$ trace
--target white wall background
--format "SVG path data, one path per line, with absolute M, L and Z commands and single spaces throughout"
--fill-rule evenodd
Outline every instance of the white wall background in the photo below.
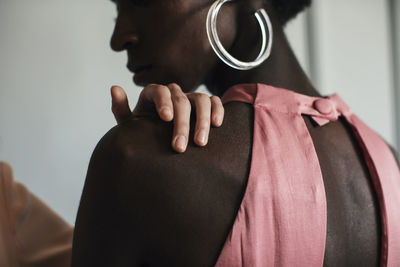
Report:
M 104 133 L 115 124 L 110 109 L 109 87 L 116 82 L 131 92 L 131 99 L 135 100 L 137 89 L 133 86 L 129 72 L 125 70 L 126 58 L 125 54 L 118 54 L 111 51 L 108 44 L 116 13 L 114 4 L 106 0 L 102 1 L 88 0 L 84 1 L 72 0 L 67 1 L 55 0 L 0 0 L 0 159 L 8 162 L 13 166 L 16 179 L 23 182 L 35 193 L 73 224 L 90 156 L 95 145 Z
M 108 45 L 115 15 L 115 7 L 111 2 L 90 0 L 83 1 L 39 0 L 0 0 L 0 160 L 7 161 L 13 166 L 16 179 L 22 182 L 70 222 L 74 221 L 90 155 L 101 136 L 115 124 L 110 109 L 109 86 L 119 84 L 128 90 L 132 106 L 136 101 L 139 90 L 131 81 L 131 76 L 125 68 L 126 57 L 123 53 L 117 54 L 111 51 Z M 396 136 L 393 75 L 391 68 L 390 33 L 387 16 L 388 10 L 387 2 L 380 0 L 316 0 L 312 11 L 299 17 L 289 25 L 287 31 L 302 64 L 311 76 L 322 93 L 327 94 L 338 92 L 362 118 L 388 141 L 395 145 Z

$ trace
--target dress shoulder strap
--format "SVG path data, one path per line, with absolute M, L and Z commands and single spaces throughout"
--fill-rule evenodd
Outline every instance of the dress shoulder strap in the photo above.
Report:
M 378 198 L 382 223 L 382 235 L 381 266 L 389 266 L 391 267 L 400 266 L 400 173 L 398 164 L 391 150 L 385 142 L 356 116 L 353 114 L 348 114 L 346 119 L 352 127 L 353 132 L 357 139 L 361 148 Z

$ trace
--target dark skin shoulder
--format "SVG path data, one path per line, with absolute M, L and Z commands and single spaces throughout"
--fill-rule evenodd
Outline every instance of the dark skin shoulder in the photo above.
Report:
M 205 148 L 200 148 L 190 143 L 186 154 L 176 154 L 169 146 L 172 125 L 153 119 L 134 120 L 113 129 L 101 140 L 94 153 L 90 164 L 76 224 L 73 252 L 73 266 L 213 266 L 231 229 L 246 187 L 251 158 L 253 107 L 243 103 L 230 103 L 225 106 L 226 110 L 225 121 L 221 128 L 213 129 L 210 134 L 209 145 Z M 360 150 L 346 122 L 342 119 L 318 128 L 307 115 L 304 119 L 314 143 L 321 167 L 327 198 L 327 236 L 324 266 L 377 266 L 380 258 L 380 240 L 381 232 L 379 209 L 372 184 Z
M 200 148 L 190 142 L 187 151 L 183 154 L 174 153 L 168 143 L 171 139 L 172 125 L 156 119 L 137 119 L 114 128 L 99 142 L 91 160 L 78 214 L 74 238 L 73 259 L 73 266 L 136 266 L 211 266 L 215 263 L 234 221 L 246 187 L 250 161 L 252 137 L 252 106 L 241 103 L 230 103 L 225 106 L 226 112 L 223 126 L 211 130 L 208 147 Z

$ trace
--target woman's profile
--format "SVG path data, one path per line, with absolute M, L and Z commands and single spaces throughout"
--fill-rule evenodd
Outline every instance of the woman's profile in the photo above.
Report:
M 171 135 L 171 125 L 156 119 L 138 118 L 126 121 L 108 132 L 98 144 L 90 163 L 75 227 L 72 266 L 362 266 L 400 266 L 400 228 L 400 173 L 394 155 L 384 141 L 363 123 L 337 95 L 324 98 L 315 89 L 300 66 L 289 45 L 283 30 L 284 25 L 311 2 L 307 0 L 116 0 L 118 15 L 110 46 L 116 51 L 127 51 L 129 69 L 135 73 L 134 82 L 138 85 L 167 88 L 178 102 L 184 100 L 179 96 L 203 83 L 211 93 L 222 97 L 225 107 L 224 125 L 210 132 L 208 147 L 198 148 L 185 136 L 174 135 L 174 141 L 188 150 L 183 154 L 174 153 L 168 145 Z

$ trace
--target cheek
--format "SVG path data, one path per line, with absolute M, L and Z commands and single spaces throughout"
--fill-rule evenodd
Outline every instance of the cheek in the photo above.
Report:
M 208 40 L 206 29 L 206 22 L 207 14 L 209 9 L 205 8 L 194 18 L 185 23 L 185 30 L 183 35 L 186 40 L 183 47 L 180 48 L 181 56 L 184 55 L 184 59 L 187 63 L 183 67 L 182 71 L 188 71 L 198 76 L 197 81 L 202 80 L 220 59 L 215 54 Z M 218 15 L 217 24 L 217 28 L 218 36 L 225 49 L 229 51 L 230 48 L 233 44 L 236 34 L 236 22 L 235 11 L 232 6 L 225 5 L 221 9 Z
M 178 83 L 187 91 L 193 89 L 193 87 L 199 84 L 219 60 L 212 49 L 207 37 L 206 28 L 206 20 L 209 6 L 195 12 L 185 12 L 186 14 L 190 13 L 189 17 L 183 14 L 179 14 L 174 22 L 175 26 L 162 29 L 163 35 L 162 41 L 158 44 L 161 54 L 157 56 L 163 61 L 162 63 L 165 67 L 165 74 L 171 80 Z M 233 8 L 223 6 L 219 13 L 217 29 L 220 40 L 228 51 L 234 40 L 236 33 L 236 28 Z
M 163 60 L 165 64 L 169 65 L 169 70 L 170 74 L 175 76 L 176 82 L 180 82 L 181 86 L 184 82 L 186 88 L 191 89 L 199 83 L 217 60 L 207 38 L 206 27 L 206 16 L 209 9 L 204 9 L 184 19 L 184 23 L 181 23 L 178 28 L 172 29 L 169 36 L 170 40 L 164 50 Z

